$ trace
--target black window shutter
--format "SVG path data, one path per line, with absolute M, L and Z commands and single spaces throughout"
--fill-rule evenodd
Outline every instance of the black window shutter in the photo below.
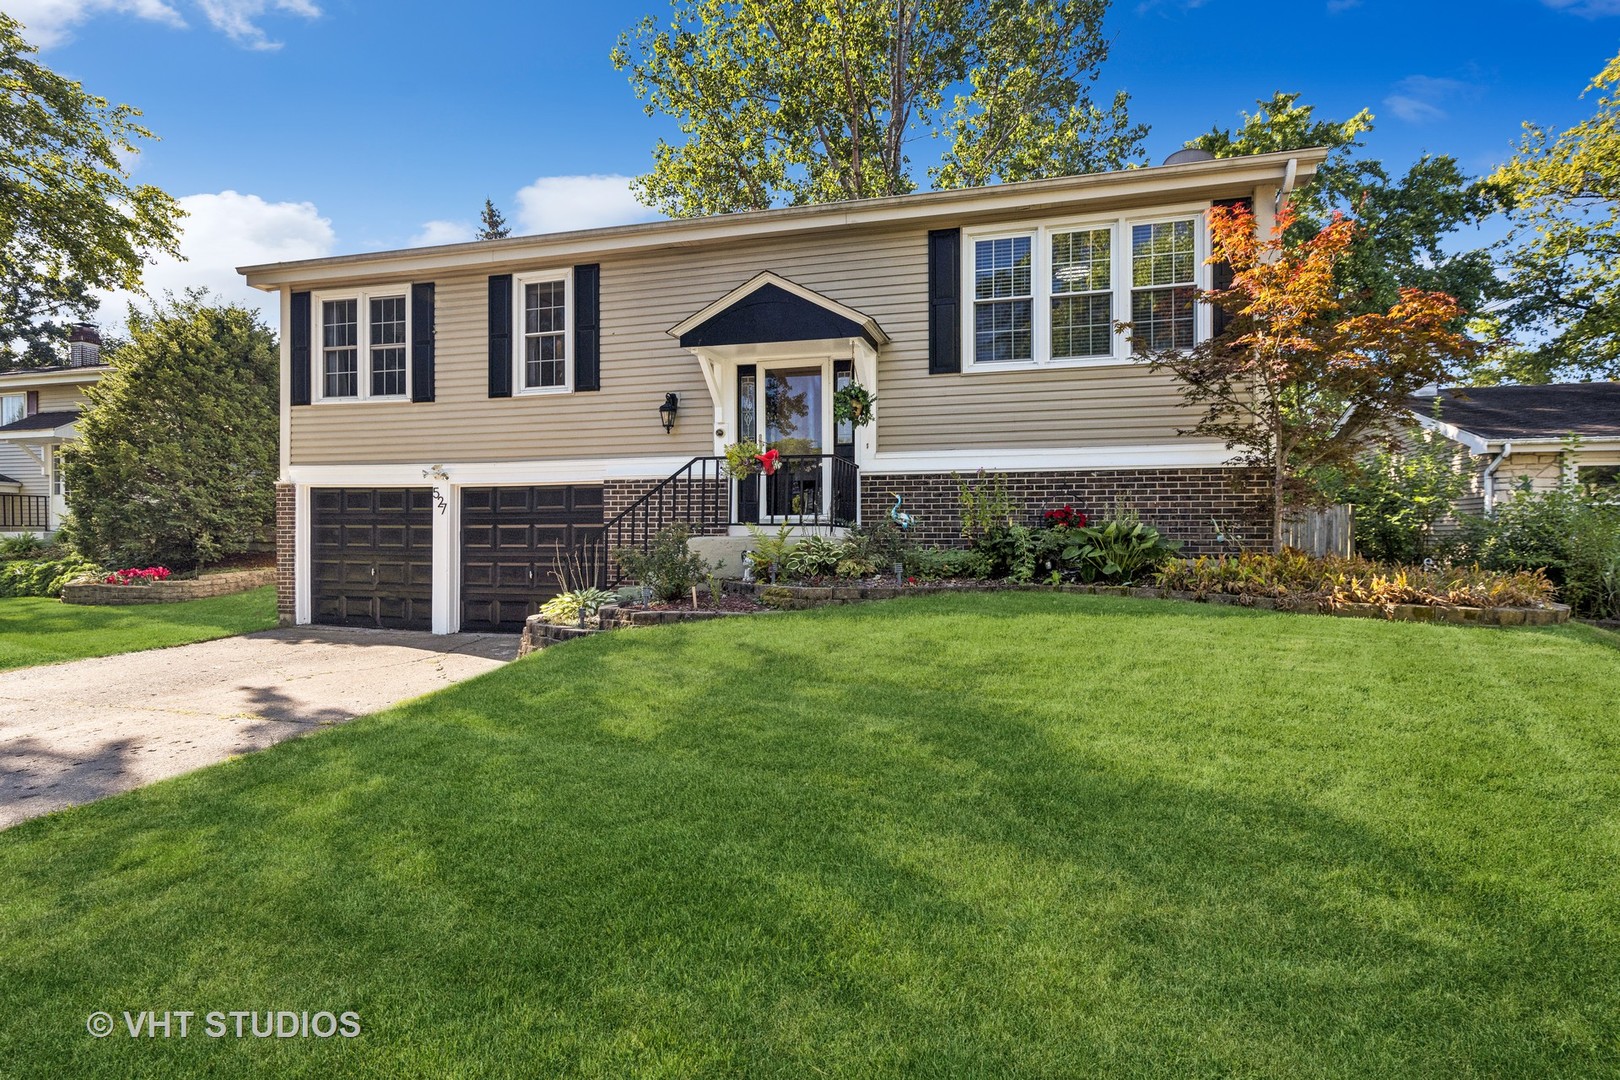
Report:
M 312 315 L 311 292 L 306 291 L 291 293 L 291 325 L 288 330 L 290 345 L 290 403 L 294 406 L 310 405 L 311 401 L 312 371 L 311 345 L 312 331 Z
M 512 312 L 513 275 L 495 275 L 488 278 L 489 300 L 489 352 L 488 393 L 491 398 L 511 396 L 513 367 Z
M 928 264 L 929 290 L 929 374 L 957 373 L 961 371 L 960 319 L 960 229 L 930 230 Z
M 435 398 L 435 284 L 431 283 L 412 283 L 410 295 L 412 327 L 411 360 L 412 402 L 433 402 Z
M 574 266 L 574 346 L 575 352 L 574 391 L 598 391 L 600 387 L 600 288 L 598 263 Z
M 1212 265 L 1211 286 L 1213 290 L 1223 290 L 1231 287 L 1234 280 L 1234 270 L 1228 262 L 1222 261 Z M 1226 330 L 1231 320 L 1231 314 L 1218 305 L 1212 305 L 1212 335 L 1218 337 Z M 1241 206 L 1252 211 L 1253 205 L 1252 197 L 1232 200 L 1218 200 L 1215 205 L 1232 207 Z
M 25 412 L 27 416 L 35 416 L 39 411 L 40 392 L 36 390 L 26 391 L 25 402 Z

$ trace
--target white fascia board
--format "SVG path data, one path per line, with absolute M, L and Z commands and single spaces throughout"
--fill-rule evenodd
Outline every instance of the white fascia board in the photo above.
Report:
M 1061 471 L 1076 470 L 1233 467 L 1236 452 L 1221 443 L 1187 442 L 1183 443 L 1035 449 L 988 449 L 905 452 L 879 452 L 862 464 L 863 474 L 961 472 L 982 468 L 999 471 Z
M 111 370 L 110 365 L 95 366 L 43 372 L 20 371 L 0 376 L 0 393 L 16 393 L 42 386 L 83 384 L 88 385 L 96 382 Z
M 443 469 L 448 479 L 443 482 L 454 487 L 591 483 L 614 479 L 663 479 L 680 469 L 696 455 L 648 456 L 637 457 L 458 463 L 453 461 L 430 461 L 402 464 L 350 464 L 290 465 L 287 478 L 295 484 L 321 487 L 372 486 L 435 487 L 435 480 L 426 474 L 436 466 Z
M 1418 424 L 1426 430 L 1433 431 L 1452 441 L 1459 443 L 1477 455 L 1487 454 L 1491 443 L 1482 437 L 1451 424 L 1445 423 L 1415 410 L 1408 410 Z
M 545 235 L 237 267 L 250 286 L 270 292 L 287 286 L 310 287 L 326 283 L 483 270 L 495 272 L 541 263 L 548 265 L 658 248 L 681 247 L 849 227 L 959 220 L 969 215 L 1013 215 L 1021 218 L 1075 210 L 1102 202 L 1146 203 L 1158 197 L 1185 201 L 1191 193 L 1210 187 L 1245 194 L 1262 185 L 1280 183 L 1293 159 L 1301 184 L 1310 178 L 1327 151 L 1311 149 L 1018 183 L 688 219 L 681 219 Z

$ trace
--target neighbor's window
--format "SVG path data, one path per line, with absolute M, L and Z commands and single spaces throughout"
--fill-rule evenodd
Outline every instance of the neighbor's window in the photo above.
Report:
M 519 338 L 517 388 L 521 391 L 567 391 L 571 386 L 569 358 L 570 345 L 569 306 L 571 299 L 571 276 L 566 270 L 537 272 L 517 278 L 517 314 Z
M 1033 237 L 1028 235 L 980 239 L 974 243 L 974 361 L 979 363 L 1033 360 Z
M 321 400 L 400 399 L 408 394 L 408 305 L 405 293 L 365 293 L 320 300 Z
M 1114 346 L 1114 322 L 1112 298 L 1112 230 L 1108 228 L 1053 232 L 1051 246 L 1051 274 L 1050 329 L 1051 357 L 1061 359 L 1110 355 Z
M 1196 228 L 1193 219 L 1177 220 L 1133 225 L 1131 231 L 1133 341 L 1137 351 L 1191 348 L 1195 335 L 1196 257 Z
M 27 394 L 7 394 L 0 396 L 0 424 L 10 424 L 26 417 Z
M 56 496 L 65 496 L 67 492 L 62 467 L 62 444 L 55 444 L 51 446 L 50 462 L 52 494 Z
M 1582 488 L 1590 494 L 1620 495 L 1620 464 L 1613 465 L 1581 466 L 1578 470 L 1578 479 Z

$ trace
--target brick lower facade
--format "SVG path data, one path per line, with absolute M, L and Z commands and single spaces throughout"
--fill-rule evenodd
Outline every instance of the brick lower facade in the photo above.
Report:
M 1044 512 L 1069 503 L 1095 520 L 1115 516 L 1119 508 L 1127 508 L 1171 538 L 1182 541 L 1187 554 L 1214 554 L 1223 548 L 1217 531 L 1248 549 L 1267 547 L 1271 542 L 1270 505 L 1263 485 L 1247 469 L 1209 468 L 1014 472 L 1000 473 L 1024 523 L 1039 526 Z M 944 546 L 962 544 L 958 481 L 949 473 L 919 474 L 862 473 L 861 481 L 862 520 L 879 521 L 891 509 L 894 492 L 903 497 L 902 509 L 917 519 L 912 535 L 921 543 Z
M 296 516 L 296 490 L 293 484 L 277 483 L 275 505 L 276 512 L 275 533 L 276 567 L 275 577 L 278 617 L 283 624 L 291 624 L 295 616 Z

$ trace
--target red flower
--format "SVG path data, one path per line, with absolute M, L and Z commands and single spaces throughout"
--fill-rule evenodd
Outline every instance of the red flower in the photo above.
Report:
M 771 449 L 755 457 L 760 463 L 764 475 L 771 476 L 777 470 L 780 454 L 777 449 Z

